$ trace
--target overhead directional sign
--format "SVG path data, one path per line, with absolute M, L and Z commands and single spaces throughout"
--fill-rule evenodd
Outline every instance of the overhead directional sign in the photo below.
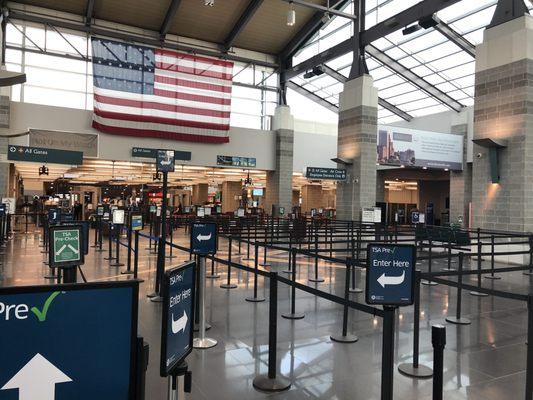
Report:
M 66 226 L 54 226 L 50 227 L 49 244 L 49 259 L 50 267 L 70 267 L 80 265 L 84 263 L 83 234 L 83 227 L 80 225 L 70 225 Z
M 414 270 L 416 262 L 416 247 L 411 245 L 376 244 L 368 244 L 367 251 L 366 297 L 366 303 L 376 305 L 404 306 L 413 304 L 414 296 L 414 281 L 415 277 Z
M 195 277 L 195 261 L 190 261 L 166 272 L 162 290 L 164 301 L 163 307 L 160 374 L 164 377 L 171 375 L 173 371 L 185 358 L 192 350 L 194 319 Z
M 306 178 L 310 179 L 325 180 L 346 180 L 346 170 L 340 169 L 331 168 L 311 167 L 306 167 Z
M 8 160 L 33 162 L 48 163 L 72 165 L 79 165 L 83 164 L 83 152 L 75 151 L 51 149 L 45 148 L 10 145 L 8 149 Z
M 0 400 L 91 400 L 98 399 L 131 400 L 134 396 L 134 373 L 137 326 L 138 281 L 125 281 L 109 283 L 0 288 L 0 330 L 2 338 L 0 342 L 1 365 L 0 372 Z
M 215 254 L 217 250 L 217 224 L 213 223 L 203 223 L 193 222 L 191 225 L 191 250 L 193 254 L 206 255 L 211 254 Z
M 158 149 L 133 147 L 132 150 L 132 157 L 137 157 L 157 159 L 157 155 Z M 174 160 L 178 160 L 189 161 L 191 160 L 192 156 L 191 152 L 174 150 Z

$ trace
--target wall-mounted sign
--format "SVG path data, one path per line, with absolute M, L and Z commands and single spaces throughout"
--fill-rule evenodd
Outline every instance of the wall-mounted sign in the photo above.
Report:
M 462 135 L 421 131 L 405 128 L 390 127 L 386 126 L 379 126 L 377 142 L 377 160 L 380 165 L 390 165 L 410 167 L 425 167 L 435 169 L 463 170 L 463 151 L 464 139 Z
M 229 156 L 217 155 L 217 165 L 225 166 L 244 167 L 256 167 L 256 158 Z
M 111 399 L 116 400 L 130 400 L 135 398 L 135 374 L 137 329 L 138 281 L 118 282 L 0 288 L 0 322 L 2 337 L 0 348 L 2 363 L 0 370 L 0 399 L 79 400 Z
M 307 167 L 305 176 L 309 179 L 326 180 L 346 180 L 346 170 L 342 169 L 329 168 L 311 167 Z
M 8 160 L 45 163 L 73 165 L 81 165 L 83 162 L 83 153 L 78 151 L 72 151 L 33 147 L 9 145 L 8 150 Z
M 29 136 L 29 146 L 62 150 L 77 151 L 81 151 L 85 157 L 98 157 L 98 135 L 96 134 L 66 132 L 58 131 L 40 130 L 30 129 Z
M 414 287 L 416 255 L 416 247 L 411 245 L 402 245 L 380 244 L 368 244 L 367 252 L 366 295 L 366 303 L 374 305 L 405 306 L 413 304 L 414 298 Z
M 132 157 L 136 157 L 156 159 L 157 157 L 157 151 L 160 149 L 145 148 L 133 147 L 131 152 Z M 190 161 L 192 157 L 192 152 L 172 150 L 174 151 L 174 160 Z
M 163 305 L 160 372 L 161 376 L 165 377 L 172 374 L 173 370 L 179 365 L 192 350 L 193 346 L 194 313 L 195 283 L 195 261 L 190 261 L 166 272 L 162 287 Z
M 175 168 L 174 159 L 174 150 L 158 150 L 157 153 L 156 164 L 156 168 L 158 172 L 174 172 Z

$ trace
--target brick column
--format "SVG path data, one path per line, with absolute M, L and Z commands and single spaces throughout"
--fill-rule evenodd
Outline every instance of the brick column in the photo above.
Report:
M 450 223 L 456 223 L 461 218 L 463 222 L 462 227 L 468 227 L 468 220 L 469 204 L 472 199 L 472 166 L 467 164 L 468 136 L 468 123 L 451 126 L 451 132 L 455 134 L 460 134 L 464 136 L 463 157 L 463 171 L 450 171 Z
M 4 137 L 0 137 L 0 197 L 9 197 L 10 175 L 10 164 L 7 160 L 7 156 L 9 140 Z M 9 128 L 10 124 L 10 100 L 9 96 L 3 95 L 5 88 L 0 91 L 0 128 Z
M 202 205 L 207 202 L 208 198 L 208 184 L 195 184 L 192 188 L 192 204 L 197 205 Z
M 288 106 L 277 106 L 273 120 L 273 129 L 276 135 L 276 158 L 274 171 L 267 171 L 266 182 L 265 211 L 270 214 L 273 204 L 276 208 L 285 207 L 285 214 L 288 214 L 292 208 L 292 184 L 293 162 L 294 126 L 294 122 Z
M 339 163 L 338 167 L 347 169 L 347 182 L 340 182 L 337 186 L 337 219 L 359 220 L 362 207 L 375 207 L 376 197 L 376 154 L 378 91 L 373 85 L 373 79 L 367 74 L 345 83 L 344 89 L 340 96 L 338 147 L 338 157 L 349 160 L 354 164 L 345 166 Z
M 239 181 L 226 181 L 222 183 L 222 213 L 232 212 L 238 209 L 240 202 L 238 196 L 242 196 L 242 183 Z
M 477 47 L 474 125 L 474 139 L 487 138 L 507 140 L 508 147 L 500 151 L 500 182 L 496 184 L 491 182 L 490 175 L 489 149 L 474 144 L 472 208 L 473 212 L 473 226 L 482 228 L 521 231 L 533 231 L 533 36 L 533 18 L 527 15 L 486 30 L 484 34 L 484 42 Z
M 323 193 L 322 187 L 319 185 L 304 185 L 301 190 L 302 192 L 302 202 L 301 211 L 304 213 L 309 213 L 312 209 L 327 208 L 327 199 L 324 198 Z

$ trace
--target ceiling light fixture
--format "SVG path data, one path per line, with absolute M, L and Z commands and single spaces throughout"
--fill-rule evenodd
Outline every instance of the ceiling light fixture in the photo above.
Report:
M 290 6 L 287 16 L 287 26 L 294 26 L 296 22 L 296 13 L 294 7 L 294 5 L 292 1 L 289 2 Z
M 213 7 L 215 3 L 215 0 L 204 0 L 204 4 L 205 6 L 209 6 Z

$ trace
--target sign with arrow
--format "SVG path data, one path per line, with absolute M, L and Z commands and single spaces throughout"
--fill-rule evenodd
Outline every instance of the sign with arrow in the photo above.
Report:
M 84 264 L 83 228 L 81 225 L 66 225 L 64 226 L 50 226 L 49 245 L 49 259 L 50 267 L 73 267 Z
M 177 366 L 183 361 L 192 350 L 194 321 L 195 271 L 196 265 L 194 261 L 190 261 L 166 272 L 162 287 L 163 303 L 160 373 L 162 377 L 172 375 Z
M 193 254 L 205 255 L 212 254 L 216 254 L 217 248 L 217 239 L 218 241 L 217 233 L 218 231 L 216 223 L 203 223 L 193 222 L 190 229 L 191 235 L 191 250 Z
M 134 373 L 137 325 L 138 281 L 125 281 L 121 282 L 0 288 L 0 329 L 2 336 L 0 343 L 1 364 L 0 373 L 0 400 L 91 400 L 98 399 L 131 400 L 134 396 Z
M 415 277 L 414 270 L 416 263 L 416 247 L 411 245 L 379 244 L 368 244 L 367 252 L 366 295 L 366 303 L 374 305 L 399 306 L 405 306 L 413 304 L 414 298 L 414 281 Z

